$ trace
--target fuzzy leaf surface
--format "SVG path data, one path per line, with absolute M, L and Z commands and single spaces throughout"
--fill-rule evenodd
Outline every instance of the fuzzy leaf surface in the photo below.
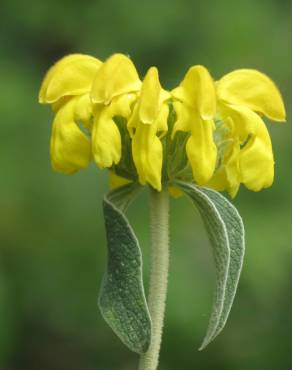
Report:
M 236 208 L 223 196 L 219 193 L 213 190 L 197 186 L 191 183 L 181 182 L 175 183 L 192 199 L 199 211 L 206 227 L 211 244 L 215 263 L 216 273 L 216 284 L 215 293 L 212 311 L 206 335 L 200 348 L 203 349 L 221 332 L 225 325 L 231 309 L 237 288 L 243 262 L 245 247 L 244 228 L 242 220 Z
M 223 196 L 214 190 L 203 188 L 202 191 L 212 200 L 225 224 L 228 236 L 230 251 L 230 260 L 224 300 L 223 308 L 218 325 L 214 334 L 213 339 L 222 331 L 227 321 L 234 300 L 240 276 L 245 252 L 245 233 L 243 221 L 236 208 Z
M 142 256 L 138 240 L 123 211 L 129 203 L 129 190 L 124 192 L 119 189 L 119 193 L 116 193 L 116 197 L 113 197 L 113 192 L 110 193 L 110 197 L 105 197 L 103 203 L 103 207 L 106 231 L 108 257 L 107 268 L 104 276 L 99 298 L 99 307 L 104 318 L 109 325 L 126 346 L 131 350 L 139 354 L 146 352 L 149 346 L 151 338 L 151 321 L 146 301 L 142 277 Z M 114 198 L 117 204 L 113 203 Z M 123 197 L 125 201 L 123 205 Z M 120 208 L 115 205 L 118 204 Z
M 200 349 L 203 349 L 213 338 L 220 320 L 224 302 L 225 292 L 229 266 L 230 258 L 230 251 L 227 231 L 225 224 L 213 202 L 211 200 L 200 188 L 190 183 L 179 182 L 178 185 L 191 199 L 200 213 L 204 223 L 211 243 L 213 256 L 216 270 L 216 284 L 213 305 L 206 334 Z

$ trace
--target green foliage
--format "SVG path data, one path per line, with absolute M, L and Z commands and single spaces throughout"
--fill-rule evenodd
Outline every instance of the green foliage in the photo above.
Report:
M 119 195 L 112 192 L 110 200 L 106 197 L 103 203 L 107 240 L 108 259 L 106 272 L 104 276 L 99 299 L 99 304 L 103 317 L 128 348 L 133 351 L 138 353 L 142 353 L 146 352 L 150 344 L 151 334 L 151 322 L 146 301 L 142 277 L 142 256 L 138 241 L 124 213 L 114 205 L 118 203 L 119 203 L 121 208 L 125 208 L 123 203 L 128 204 L 130 194 L 126 187 L 126 192 L 124 191 L 120 197 L 121 189 L 117 190 Z M 115 204 L 111 200 L 118 199 Z
M 242 266 L 245 245 L 244 244 L 244 227 L 240 216 L 234 206 L 223 197 L 220 193 L 183 182 L 176 182 L 177 185 L 190 197 L 197 207 L 202 217 L 208 233 L 211 242 L 216 270 L 216 276 L 217 280 L 216 285 L 214 302 L 207 332 L 200 349 L 204 349 L 222 330 L 227 320 L 233 301 L 235 295 Z
M 220 193 L 207 189 L 203 188 L 202 191 L 215 206 L 225 226 L 228 240 L 228 244 L 230 251 L 230 256 L 224 296 L 224 301 L 222 310 L 218 324 L 212 338 L 213 339 L 219 334 L 224 327 L 231 309 L 239 280 L 242 268 L 245 249 L 245 235 L 244 226 L 241 217 L 235 207 L 224 197 Z M 204 347 L 204 343 L 202 347 Z

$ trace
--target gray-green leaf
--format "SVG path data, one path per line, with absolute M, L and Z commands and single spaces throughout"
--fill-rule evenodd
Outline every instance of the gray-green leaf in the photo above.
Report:
M 111 200 L 115 198 L 117 202 L 122 209 L 128 205 L 130 197 L 126 189 L 123 198 L 121 188 L 116 198 L 111 195 L 110 200 L 105 196 L 103 205 L 107 239 L 108 257 L 107 269 L 104 276 L 99 299 L 99 306 L 105 320 L 126 346 L 131 350 L 138 353 L 142 353 L 146 352 L 149 346 L 151 337 L 151 321 L 146 301 L 143 284 L 142 275 L 142 256 L 138 241 L 125 215 Z M 121 201 L 124 197 L 125 202 Z
M 189 183 L 177 182 L 178 186 L 193 200 L 200 212 L 206 227 L 212 246 L 215 263 L 217 280 L 213 307 L 206 335 L 200 348 L 201 349 L 205 348 L 220 332 L 223 328 L 227 320 L 234 298 L 236 291 L 241 270 L 244 253 L 244 227 L 240 216 L 234 206 L 225 198 L 219 193 L 209 189 L 199 187 Z
M 219 323 L 214 334 L 213 339 L 221 332 L 225 325 L 229 315 L 236 292 L 241 272 L 245 250 L 245 234 L 243 221 L 237 210 L 226 198 L 216 191 L 210 189 L 202 188 L 201 190 L 213 201 L 225 224 L 228 235 L 230 251 L 230 260 L 227 280 L 226 285 L 226 289 L 223 307 Z

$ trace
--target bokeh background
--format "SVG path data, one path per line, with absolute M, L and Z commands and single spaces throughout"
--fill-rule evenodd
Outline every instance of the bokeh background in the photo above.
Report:
M 171 200 L 171 265 L 168 302 L 160 370 L 268 370 L 292 368 L 291 346 L 292 342 L 292 233 L 291 220 L 292 191 L 291 180 L 292 129 L 289 121 L 292 93 L 292 4 L 290 0 L 201 1 L 174 0 L 122 1 L 96 0 L 46 0 L 2 0 L 0 6 L 0 170 L 0 370 L 135 370 L 138 358 L 123 346 L 103 321 L 97 307 L 97 296 L 105 262 L 105 238 L 101 208 L 102 195 L 107 191 L 107 173 L 99 171 L 94 166 L 73 176 L 66 176 L 52 172 L 49 159 L 49 143 L 52 115 L 49 108 L 37 105 L 37 96 L 43 75 L 50 65 L 65 54 L 74 52 L 89 53 L 103 60 L 116 51 L 130 54 L 142 75 L 151 64 L 159 67 L 162 84 L 168 88 L 175 87 L 191 64 L 205 64 L 216 79 L 233 69 L 243 67 L 256 68 L 270 75 L 278 84 L 285 98 L 288 114 L 288 124 L 268 124 L 272 133 L 276 163 L 275 186 L 260 193 L 252 193 L 242 188 L 235 202 L 245 221 L 247 237 L 247 250 L 241 282 L 229 322 L 220 337 L 203 352 L 197 351 L 205 331 L 211 306 L 214 272 L 208 241 L 199 216 L 186 199 Z M 145 275 L 146 281 L 149 252 L 147 193 L 130 209 L 129 216 L 141 241 L 146 262 Z

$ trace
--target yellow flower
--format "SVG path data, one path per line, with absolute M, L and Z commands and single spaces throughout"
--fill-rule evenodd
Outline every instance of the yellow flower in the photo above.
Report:
M 107 60 L 97 72 L 91 90 L 91 97 L 92 101 L 95 105 L 95 115 L 92 133 L 92 148 L 95 161 L 100 168 L 110 167 L 114 164 L 118 164 L 121 158 L 121 138 L 119 130 L 114 120 L 116 116 L 122 117 L 128 119 L 132 111 L 132 106 L 136 98 L 136 94 L 142 85 L 135 67 L 131 60 L 123 54 L 115 54 Z
M 80 169 L 87 167 L 91 157 L 91 144 L 89 139 L 85 133 L 79 128 L 82 123 L 85 127 L 89 128 L 91 124 L 92 110 L 89 94 L 94 76 L 102 63 L 97 59 L 87 55 L 77 54 L 73 54 L 63 58 L 52 67 L 46 75 L 42 84 L 39 95 L 39 102 L 43 104 L 51 104 L 56 114 L 54 119 L 51 140 L 51 157 L 52 165 L 55 170 L 67 173 L 73 173 Z
M 162 89 L 159 80 L 158 72 L 157 68 L 153 67 L 148 70 L 144 79 L 139 97 L 134 109 L 133 113 L 128 122 L 128 127 L 132 140 L 132 150 L 133 158 L 139 177 L 139 182 L 143 185 L 149 183 L 154 188 L 159 191 L 161 190 L 161 182 L 163 158 L 163 148 L 160 139 L 167 132 L 168 128 L 167 122 L 169 110 L 167 101 L 170 97 L 169 93 Z
M 271 140 L 267 129 L 261 117 L 263 115 L 275 121 L 285 121 L 285 110 L 281 95 L 274 83 L 265 75 L 255 70 L 243 69 L 229 73 L 216 83 L 216 87 L 219 115 L 228 132 L 225 138 L 229 142 L 229 146 L 223 156 L 222 162 L 219 166 L 214 176 L 208 184 L 218 190 L 228 190 L 231 196 L 235 196 L 241 183 L 245 184 L 250 190 L 258 191 L 272 185 L 274 177 L 274 161 Z
M 143 185 L 148 184 L 160 192 L 163 184 L 169 186 L 171 193 L 177 196 L 180 194 L 172 186 L 174 180 L 193 181 L 202 186 L 208 186 L 220 191 L 226 190 L 234 197 L 242 183 L 255 192 L 271 185 L 274 177 L 274 162 L 271 140 L 267 129 L 262 119 L 263 115 L 274 121 L 285 121 L 285 110 L 281 95 L 273 82 L 266 76 L 258 71 L 247 69 L 237 70 L 226 75 L 215 84 L 206 67 L 199 65 L 191 67 L 178 87 L 169 92 L 161 87 L 157 68 L 151 66 L 142 83 L 132 61 L 124 54 L 114 54 L 103 63 L 94 57 L 80 54 L 72 54 L 61 59 L 46 74 L 39 93 L 39 103 L 51 105 L 55 115 L 53 122 L 50 148 L 52 165 L 55 170 L 67 173 L 73 173 L 88 166 L 89 162 L 94 159 L 98 167 L 111 169 L 111 185 L 117 186 L 130 181 L 138 181 Z
M 186 145 L 187 156 L 191 165 L 194 179 L 200 185 L 204 185 L 209 181 L 213 174 L 215 169 L 217 152 L 216 146 L 213 139 L 213 132 L 215 128 L 214 119 L 216 112 L 216 100 L 214 83 L 207 69 L 202 66 L 193 66 L 188 71 L 179 87 L 175 88 L 172 92 L 174 100 L 173 104 L 177 117 L 173 130 L 172 137 L 178 131 L 183 131 L 191 133 Z

